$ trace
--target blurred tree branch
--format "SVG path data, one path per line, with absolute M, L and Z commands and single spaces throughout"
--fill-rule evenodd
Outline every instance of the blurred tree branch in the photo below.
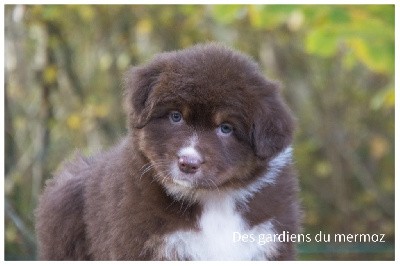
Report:
M 72 88 L 79 97 L 82 102 L 84 101 L 84 90 L 82 84 L 78 75 L 75 70 L 73 63 L 74 54 L 73 51 L 65 38 L 65 34 L 63 34 L 59 26 L 55 23 L 50 21 L 46 23 L 46 29 L 49 35 L 55 38 L 59 42 L 59 46 L 61 53 L 62 57 L 62 61 L 65 67 L 66 73 L 72 85 Z M 52 51 L 52 62 L 56 63 L 55 62 L 55 55 Z M 56 47 L 48 47 L 49 51 L 54 50 Z
M 5 175 L 6 177 L 13 165 L 16 160 L 16 150 L 14 138 L 15 135 L 13 123 L 13 118 L 10 111 L 9 106 L 9 102 L 7 90 L 7 82 L 5 82 L 4 97 L 5 127 L 5 154 L 6 152 L 5 161 Z
M 12 206 L 9 202 L 7 198 L 5 198 L 5 215 L 10 219 L 21 234 L 23 237 L 25 241 L 24 241 L 31 249 L 35 249 L 36 243 L 35 237 L 33 232 L 29 229 L 28 228 L 22 219 L 21 219 Z

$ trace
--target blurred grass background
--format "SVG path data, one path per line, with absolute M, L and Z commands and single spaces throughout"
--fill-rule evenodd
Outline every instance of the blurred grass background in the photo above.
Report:
M 305 211 L 304 233 L 356 233 L 385 234 L 385 243 L 308 243 L 299 245 L 300 260 L 394 260 L 394 5 L 162 5 L 158 6 L 144 5 L 119 6 L 115 5 L 5 5 L 5 12 L 5 260 L 34 260 L 36 255 L 33 212 L 44 183 L 52 174 L 62 160 L 78 148 L 88 155 L 110 146 L 126 133 L 125 119 L 121 106 L 121 76 L 130 66 L 142 63 L 158 52 L 184 48 L 200 42 L 219 41 L 251 55 L 260 63 L 267 77 L 281 81 L 283 93 L 298 120 L 295 142 L 295 158 L 302 188 L 301 197 Z

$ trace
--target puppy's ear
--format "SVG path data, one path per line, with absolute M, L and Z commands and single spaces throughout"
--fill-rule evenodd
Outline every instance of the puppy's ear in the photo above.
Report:
M 259 98 L 259 107 L 256 111 L 252 134 L 253 146 L 256 154 L 259 158 L 264 159 L 270 158 L 277 154 L 280 151 L 291 143 L 294 129 L 294 121 L 290 111 L 279 94 L 278 88 L 277 84 L 269 83 L 268 88 L 269 94 Z
M 149 96 L 153 88 L 156 84 L 162 71 L 162 65 L 153 63 L 149 65 L 141 67 L 132 67 L 125 75 L 124 107 L 128 116 L 128 122 L 129 128 L 141 128 L 146 125 L 150 118 L 151 110 L 153 106 L 149 100 Z

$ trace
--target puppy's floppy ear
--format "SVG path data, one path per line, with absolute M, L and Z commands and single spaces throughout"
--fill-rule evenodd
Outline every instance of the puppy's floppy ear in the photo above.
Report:
M 280 151 L 291 143 L 294 129 L 294 121 L 290 111 L 279 94 L 278 85 L 271 83 L 267 83 L 269 93 L 259 98 L 259 107 L 256 111 L 253 127 L 252 136 L 254 150 L 257 156 L 262 159 L 270 158 L 277 154 Z
M 153 88 L 156 84 L 162 71 L 162 65 L 154 63 L 141 67 L 132 67 L 125 75 L 125 79 L 124 106 L 128 116 L 128 120 L 129 128 L 140 128 L 144 127 L 150 118 L 151 110 L 153 106 L 149 101 L 149 96 Z

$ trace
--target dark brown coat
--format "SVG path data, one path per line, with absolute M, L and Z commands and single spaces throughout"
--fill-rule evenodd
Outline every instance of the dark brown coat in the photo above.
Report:
M 263 77 L 257 65 L 247 57 L 219 45 L 198 45 L 183 51 L 160 54 L 146 65 L 132 69 L 126 76 L 125 104 L 128 116 L 129 134 L 120 143 L 108 151 L 87 159 L 78 155 L 63 167 L 54 178 L 48 181 L 38 206 L 36 226 L 40 260 L 146 260 L 163 259 L 164 236 L 178 230 L 200 230 L 197 223 L 203 209 L 198 193 L 214 193 L 246 187 L 269 170 L 268 162 L 292 142 L 293 121 L 289 111 L 281 99 L 276 85 Z M 264 186 L 245 203 L 238 202 L 237 211 L 241 213 L 249 226 L 254 226 L 272 218 L 276 221 L 276 231 L 299 232 L 299 209 L 297 197 L 298 184 L 290 163 L 280 170 L 273 185 Z M 175 177 L 171 175 L 170 166 L 176 159 L 177 150 L 194 134 L 197 139 L 197 148 L 205 161 L 194 185 L 181 195 L 172 194 L 166 189 Z M 292 243 L 284 243 L 278 255 L 271 259 L 293 259 L 296 253 Z M 234 131 L 231 136 L 222 136 L 215 133 L 221 123 L 233 124 Z M 184 120 L 184 124 L 172 124 L 167 115 L 173 110 L 181 112 Z

